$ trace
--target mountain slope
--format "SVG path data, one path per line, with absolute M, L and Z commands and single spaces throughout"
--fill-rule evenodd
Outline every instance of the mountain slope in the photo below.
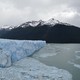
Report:
M 28 40 L 46 40 L 47 43 L 80 43 L 80 28 L 69 24 L 60 22 L 58 20 L 54 20 L 53 18 L 47 21 L 41 21 L 43 20 L 37 21 L 31 21 L 24 23 L 19 26 L 15 28 L 9 29 L 11 30 L 6 30 L 6 31 L 3 35 L 1 32 L 0 37 L 2 38 L 13 39 Z M 1 29 L 0 32 L 2 31 Z

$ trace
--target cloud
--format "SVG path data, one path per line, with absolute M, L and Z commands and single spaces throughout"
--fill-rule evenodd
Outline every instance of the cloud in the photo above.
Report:
M 53 17 L 54 18 L 59 20 L 63 22 L 67 22 L 71 24 L 73 24 L 79 26 L 80 26 L 80 22 L 79 24 L 80 18 L 79 20 L 80 16 L 80 7 L 79 9 L 80 1 L 78 0 L 73 0 L 75 1 L 71 0 L 5 0 L 7 1 L 3 0 L 0 0 L 0 23 L 1 27 L 3 25 L 16 25 L 20 24 L 29 20 L 38 20 L 40 19 L 47 20 Z
M 31 10 L 31 8 L 30 7 L 26 7 L 23 9 L 22 10 L 15 8 L 13 4 L 5 3 L 0 3 L 0 8 L 1 6 L 0 11 L 0 21 L 1 25 L 12 25 L 16 24 L 20 22 L 22 22 L 26 20 L 27 20 L 27 16 L 30 14 Z

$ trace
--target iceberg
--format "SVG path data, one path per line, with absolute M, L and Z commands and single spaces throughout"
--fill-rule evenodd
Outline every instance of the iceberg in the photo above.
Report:
M 14 40 L 4 39 L 0 39 L 0 67 L 7 67 L 11 65 L 13 63 L 28 56 L 30 56 L 36 51 L 45 46 L 46 42 L 45 41 L 37 40 L 38 41 L 34 40 L 35 41 L 29 40 Z

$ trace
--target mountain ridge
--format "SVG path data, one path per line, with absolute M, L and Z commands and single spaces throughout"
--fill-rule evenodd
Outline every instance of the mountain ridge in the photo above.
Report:
M 28 26 L 34 27 L 37 27 L 38 25 L 42 25 L 40 26 L 45 25 L 49 25 L 54 26 L 56 24 L 60 24 L 71 25 L 71 24 L 60 22 L 60 21 L 53 18 L 50 19 L 46 21 L 41 20 L 35 21 L 37 20 L 28 21 L 24 23 L 20 24 L 22 25 L 16 26 L 4 26 L 0 28 L 1 29 L 12 29 L 18 27 L 25 27 L 26 24 L 26 28 Z
M 68 24 L 69 23 L 63 23 L 59 21 L 54 19 L 54 18 L 51 19 L 47 21 L 41 21 L 43 20 L 35 21 L 29 21 L 18 26 L 10 29 L 9 28 L 7 29 L 1 29 L 0 32 L 0 38 L 11 39 L 26 40 L 44 40 L 48 43 L 80 43 L 80 28 L 76 26 Z

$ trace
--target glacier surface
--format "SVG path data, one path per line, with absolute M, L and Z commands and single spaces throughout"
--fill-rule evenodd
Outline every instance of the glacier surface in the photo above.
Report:
M 25 41 L 20 40 L 22 41 L 18 40 L 8 40 L 0 39 L 0 64 L 1 64 L 0 66 L 4 67 L 11 66 L 7 68 L 0 68 L 0 80 L 72 80 L 72 75 L 67 71 L 63 69 L 59 69 L 55 67 L 48 66 L 42 63 L 35 59 L 28 57 L 25 56 L 31 56 L 29 55 L 31 55 L 37 50 L 38 50 L 46 45 L 46 42 L 44 41 L 29 41 L 23 40 Z M 10 66 L 12 62 L 13 60 L 13 64 L 14 65 Z M 23 57 L 27 57 L 25 58 Z
M 29 58 L 25 58 L 18 61 L 14 63 L 13 62 L 13 66 L 6 68 L 0 68 L 0 80 L 72 80 L 72 75 L 67 71 L 63 69 L 59 69 L 55 67 L 48 66 L 40 62 L 35 59 L 28 57 Z
M 11 63 L 15 62 L 26 57 L 31 55 L 36 51 L 45 46 L 46 42 L 44 41 L 38 41 L 34 40 L 36 41 L 26 40 L 12 40 L 4 39 L 0 39 L 0 66 L 2 67 L 6 67 L 11 65 Z

